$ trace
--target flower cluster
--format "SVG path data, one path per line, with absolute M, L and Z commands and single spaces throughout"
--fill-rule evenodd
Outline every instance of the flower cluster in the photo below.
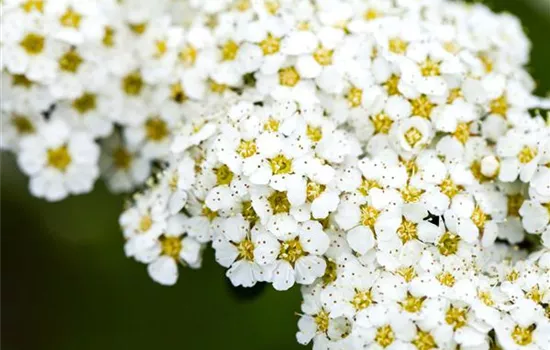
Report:
M 533 95 L 535 84 L 525 69 L 531 46 L 515 16 L 490 12 L 486 7 L 442 0 L 161 0 L 7 0 L 3 2 L 3 56 L 2 147 L 14 152 L 35 196 L 53 200 L 90 191 L 100 173 L 114 192 L 142 188 L 129 202 L 120 218 L 127 256 L 145 264 L 153 281 L 172 286 L 178 279 L 179 264 L 193 268 L 201 267 L 203 249 L 211 246 L 233 285 L 245 287 L 267 282 L 280 291 L 302 284 L 303 301 L 297 341 L 321 349 L 550 349 L 550 128 L 537 108 L 550 106 L 550 102 Z

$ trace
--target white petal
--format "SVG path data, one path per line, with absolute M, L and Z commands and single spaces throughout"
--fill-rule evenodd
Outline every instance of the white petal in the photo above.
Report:
M 156 282 L 160 284 L 169 286 L 175 284 L 178 278 L 178 270 L 176 262 L 170 257 L 166 256 L 162 256 L 152 263 L 148 265 L 147 270 L 151 278 Z

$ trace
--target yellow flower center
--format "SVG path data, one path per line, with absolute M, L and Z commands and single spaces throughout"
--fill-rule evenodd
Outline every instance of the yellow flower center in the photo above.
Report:
M 384 348 L 388 347 L 388 346 L 394 342 L 395 336 L 391 326 L 387 325 L 386 325 L 377 329 L 375 337 L 375 341 L 381 346 Z
M 257 150 L 256 144 L 254 140 L 247 141 L 245 140 L 241 140 L 239 145 L 236 150 L 236 151 L 240 156 L 244 158 L 248 158 L 256 154 Z
M 440 185 L 440 191 L 447 196 L 447 197 L 452 198 L 461 191 L 463 190 L 463 187 L 455 184 L 453 180 L 449 177 L 448 177 L 444 179 Z
M 324 285 L 328 285 L 330 283 L 334 282 L 337 278 L 337 264 L 331 259 L 326 259 L 326 267 L 325 272 L 322 278 Z
M 402 309 L 410 313 L 416 313 L 420 311 L 422 307 L 423 303 L 426 298 L 427 297 L 415 297 L 411 294 L 407 292 L 407 296 L 400 304 L 402 308 Z
M 373 300 L 372 299 L 372 291 L 370 290 L 366 290 L 362 291 L 356 290 L 356 292 L 351 302 L 355 309 L 358 311 L 362 310 L 368 307 L 372 304 Z
M 545 293 L 541 291 L 538 285 L 534 285 L 528 293 L 526 293 L 526 297 L 530 299 L 536 303 L 541 304 Z
M 221 50 L 222 54 L 222 60 L 225 61 L 231 61 L 235 59 L 237 55 L 239 49 L 239 45 L 235 42 L 233 40 L 229 40 L 222 46 Z
M 362 180 L 361 184 L 358 190 L 362 195 L 367 196 L 372 188 L 381 188 L 380 184 L 375 180 L 365 179 L 367 178 L 363 177 Z
M 396 271 L 398 275 L 402 277 L 406 282 L 411 282 L 416 276 L 417 278 L 417 274 L 414 268 L 415 267 L 410 266 L 408 267 L 403 267 L 399 269 Z
M 259 43 L 259 45 L 262 50 L 262 51 L 265 56 L 270 55 L 272 55 L 278 52 L 279 52 L 280 46 L 280 38 L 278 38 L 274 37 L 271 33 L 269 33 L 266 38 Z
M 322 194 L 326 188 L 326 186 L 322 184 L 320 184 L 310 181 L 307 182 L 306 190 L 307 200 L 310 202 L 312 202 Z
M 72 73 L 75 73 L 83 62 L 83 60 L 81 56 L 73 49 L 71 49 L 62 56 L 61 57 L 58 62 L 59 64 L 59 68 L 64 71 Z
M 35 128 L 31 121 L 26 117 L 25 116 L 16 114 L 12 117 L 11 122 L 12 124 L 15 128 L 18 134 L 30 134 L 35 132 Z
M 460 236 L 453 233 L 446 231 L 440 238 L 437 244 L 437 247 L 439 251 L 443 256 L 447 256 L 455 254 L 458 250 L 460 240 Z
M 512 338 L 516 344 L 520 345 L 521 346 L 526 346 L 532 343 L 533 338 L 532 334 L 536 326 L 532 325 L 524 328 L 517 325 L 516 325 L 513 330 L 511 334 Z
M 86 92 L 81 96 L 73 101 L 72 106 L 75 110 L 77 110 L 80 114 L 84 114 L 95 109 L 96 107 L 96 100 L 97 98 L 95 94 L 90 93 Z
M 489 105 L 490 111 L 490 113 L 499 115 L 503 117 L 505 117 L 507 113 L 508 109 L 508 101 L 505 95 L 501 95 L 500 97 L 496 99 L 491 101 Z
M 44 9 L 44 1 L 42 0 L 29 0 L 20 5 L 25 12 L 29 13 L 34 10 L 39 11 L 37 12 L 43 13 Z
M 296 28 L 297 29 L 300 31 L 306 31 L 310 29 L 310 23 L 307 21 L 301 21 L 297 23 Z
M 180 238 L 178 237 L 171 237 L 161 236 L 160 240 L 161 244 L 162 255 L 165 255 L 170 257 L 176 260 L 179 260 L 179 255 L 182 248 L 182 242 Z
M 426 77 L 433 76 L 439 76 L 440 74 L 440 63 L 432 60 L 430 59 L 432 58 L 428 58 L 421 64 L 420 68 L 422 75 Z
M 102 39 L 102 42 L 104 46 L 109 47 L 113 47 L 115 44 L 114 38 L 115 32 L 115 30 L 111 27 L 107 26 L 104 30 L 104 35 Z
M 286 192 L 275 191 L 268 197 L 268 201 L 273 212 L 273 214 L 286 213 L 288 213 L 290 208 L 290 203 L 288 200 Z
M 506 279 L 507 281 L 512 282 L 517 281 L 520 276 L 519 272 L 516 270 L 512 270 L 511 272 L 507 274 Z
M 486 54 L 482 54 L 480 55 L 479 56 L 479 60 L 480 59 L 483 65 L 486 72 L 486 73 L 490 73 L 493 71 L 494 67 L 494 63 L 492 59 Z
M 254 259 L 254 245 L 251 240 L 247 238 L 240 242 L 237 246 L 238 255 L 237 260 L 242 260 L 253 261 Z
M 207 15 L 204 23 L 208 28 L 213 29 L 217 27 L 219 23 L 216 13 L 212 15 Z
M 28 33 L 23 39 L 20 43 L 20 46 L 25 50 L 27 54 L 32 55 L 36 55 L 40 54 L 43 50 L 45 45 L 45 37 L 41 35 L 34 33 Z
M 264 4 L 266 11 L 272 15 L 275 15 L 278 10 L 280 6 L 280 5 L 279 1 L 275 0 L 266 0 Z
M 398 37 L 396 37 L 389 40 L 389 48 L 390 52 L 397 54 L 403 54 L 407 51 L 408 43 Z
M 218 215 L 216 211 L 213 211 L 205 205 L 203 205 L 201 214 L 207 218 L 210 222 L 214 220 Z
M 408 176 L 410 177 L 414 175 L 418 172 L 418 167 L 414 158 L 408 160 L 401 158 L 400 157 L 400 162 L 405 166 Z
M 122 147 L 120 147 L 115 150 L 114 151 L 112 155 L 114 164 L 118 169 L 122 169 L 126 170 L 129 169 L 132 161 L 132 156 L 130 152 L 126 149 Z
M 446 313 L 445 320 L 448 324 L 452 326 L 455 331 L 460 328 L 461 328 L 466 325 L 467 321 L 467 309 L 458 307 L 451 306 L 447 311 Z
M 315 127 L 308 125 L 307 127 L 306 134 L 311 141 L 313 142 L 317 142 L 321 140 L 322 138 L 322 128 L 320 127 Z
M 257 221 L 259 219 L 254 209 L 251 201 L 243 201 L 242 204 L 241 213 L 244 219 L 249 222 L 250 226 L 253 226 Z
M 249 9 L 250 9 L 251 5 L 250 0 L 238 0 L 234 5 L 236 10 L 240 12 L 243 12 Z
M 538 153 L 538 149 L 535 147 L 524 146 L 520 152 L 519 153 L 517 157 L 520 162 L 520 163 L 525 164 L 530 162 L 536 157 Z
M 392 75 L 383 85 L 387 92 L 389 96 L 398 95 L 399 91 L 398 87 L 400 79 L 398 75 Z
M 430 119 L 431 113 L 433 109 L 435 106 L 429 99 L 426 95 L 421 95 L 421 96 L 415 99 L 410 101 L 412 106 L 412 113 L 413 115 L 422 117 L 428 119 Z
M 410 147 L 414 148 L 418 142 L 422 139 L 422 133 L 415 127 L 411 127 L 405 132 L 404 136 L 405 140 L 409 145 Z
M 186 101 L 188 98 L 183 88 L 182 84 L 178 82 L 179 83 L 172 84 L 171 87 L 170 96 L 171 100 L 172 100 L 177 103 L 180 104 Z
M 480 291 L 477 296 L 485 305 L 490 306 L 494 306 L 495 304 L 490 292 L 486 291 Z
M 169 131 L 166 122 L 158 117 L 154 117 L 148 119 L 145 124 L 145 132 L 147 139 L 157 142 L 161 141 L 169 135 Z
M 470 137 L 470 124 L 465 122 L 463 122 L 458 124 L 456 129 L 455 130 L 452 135 L 460 142 L 465 145 L 467 141 Z
M 140 94 L 142 89 L 144 85 L 144 83 L 140 73 L 136 72 L 133 72 L 123 78 L 122 83 L 122 87 L 126 94 L 130 96 L 136 96 Z
M 441 284 L 448 287 L 453 287 L 456 281 L 454 276 L 448 272 L 445 272 L 438 274 L 436 277 Z
M 380 215 L 380 211 L 375 208 L 372 206 L 366 204 L 361 206 L 360 205 L 361 217 L 361 224 L 365 226 L 367 226 L 374 230 L 374 226 L 379 215 Z
M 418 328 L 416 337 L 412 342 L 412 344 L 419 350 L 429 350 L 436 349 L 437 345 L 433 337 L 429 332 L 425 332 L 419 329 Z
M 280 154 L 275 157 L 271 159 L 270 160 L 270 164 L 274 175 L 285 174 L 291 173 L 292 171 L 292 161 L 281 154 Z
M 397 233 L 402 242 L 405 243 L 414 239 L 417 239 L 418 235 L 417 234 L 417 224 L 411 221 L 409 221 L 405 219 L 404 218 L 400 226 L 397 231 Z
M 321 47 L 320 47 L 314 52 L 313 56 L 315 60 L 318 64 L 322 66 L 326 66 L 332 64 L 332 62 L 333 50 L 328 49 Z
M 193 66 L 196 60 L 197 56 L 197 51 L 195 47 L 191 45 L 188 44 L 180 51 L 178 56 L 180 60 L 181 61 L 187 66 Z
M 72 8 L 68 8 L 64 14 L 60 17 L 60 22 L 62 26 L 74 28 L 79 28 L 80 22 L 82 17 L 79 13 L 75 12 Z
M 132 32 L 138 35 L 142 35 L 145 31 L 147 28 L 147 23 L 138 23 L 136 24 L 129 24 L 129 27 Z
M 286 241 L 281 244 L 278 259 L 285 260 L 289 262 L 290 264 L 294 265 L 297 260 L 301 257 L 305 255 L 305 253 L 300 242 L 298 238 Z
M 317 331 L 321 333 L 325 333 L 328 331 L 329 323 L 329 316 L 327 312 L 323 310 L 322 310 L 314 317 L 314 321 L 317 327 Z
M 298 84 L 299 80 L 300 82 L 300 77 L 297 71 L 294 67 L 288 67 L 279 70 L 279 81 L 280 85 L 289 87 L 293 87 Z
M 372 121 L 375 131 L 376 134 L 380 133 L 384 134 L 388 134 L 389 131 L 393 123 L 393 121 L 388 115 L 383 112 L 372 117 Z
M 457 43 L 453 42 L 445 42 L 443 45 L 443 47 L 447 52 L 452 53 L 458 53 L 459 49 L 460 51 L 460 47 Z
M 156 58 L 159 58 L 163 56 L 167 52 L 168 48 L 167 44 L 165 40 L 157 40 L 155 43 L 156 52 L 155 53 L 153 56 Z
M 62 172 L 66 171 L 67 167 L 68 167 L 72 160 L 71 156 L 66 145 L 64 145 L 57 148 L 49 149 L 47 151 L 47 161 L 49 166 L 57 169 Z
M 265 131 L 272 132 L 277 132 L 279 127 L 280 122 L 272 117 L 270 117 L 263 127 Z
M 463 97 L 463 94 L 461 88 L 454 88 L 450 90 L 449 95 L 447 99 L 447 103 L 450 104 L 451 104 L 456 100 Z
M 476 205 L 473 212 L 471 216 L 471 219 L 473 222 L 480 230 L 484 228 L 486 221 L 490 219 L 490 216 L 484 213 L 482 209 L 477 205 Z
M 424 192 L 424 190 L 415 188 L 415 187 L 408 185 L 407 186 L 403 188 L 400 192 L 403 199 L 406 203 L 414 203 L 418 202 L 421 196 Z
M 215 93 L 221 94 L 225 92 L 226 91 L 228 87 L 226 84 L 222 84 L 217 82 L 213 80 L 209 80 L 209 86 L 211 91 Z
M 346 97 L 348 102 L 349 107 L 355 108 L 361 105 L 362 101 L 362 97 L 363 91 L 360 89 L 356 87 L 351 87 L 348 92 Z
M 138 227 L 141 232 L 145 232 L 149 230 L 152 226 L 153 222 L 151 217 L 150 215 L 146 215 L 141 217 Z
M 29 88 L 32 86 L 33 86 L 33 82 L 26 77 L 25 75 L 21 75 L 17 74 L 18 75 L 12 75 L 12 85 L 15 86 L 21 86 L 28 89 Z
M 375 19 L 382 15 L 377 10 L 373 8 L 369 8 L 364 14 L 363 16 L 366 21 L 374 20 Z
M 223 164 L 223 165 L 216 169 L 214 171 L 216 175 L 217 181 L 217 185 L 228 185 L 230 184 L 232 180 L 234 175 L 227 165 Z

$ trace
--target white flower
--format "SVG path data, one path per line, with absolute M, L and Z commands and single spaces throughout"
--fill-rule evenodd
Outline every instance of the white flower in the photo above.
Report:
M 386 348 L 393 349 L 398 349 L 407 348 L 407 344 L 414 340 L 416 333 L 416 329 L 414 323 L 404 315 L 398 312 L 395 307 L 391 307 L 391 305 L 378 304 L 361 311 L 357 314 L 354 332 L 362 333 L 360 338 L 364 343 L 362 346 L 374 349 L 382 349 Z
M 252 287 L 256 282 L 264 280 L 264 268 L 256 263 L 254 259 L 256 236 L 262 232 L 256 227 L 250 230 L 250 223 L 239 214 L 239 215 L 217 221 L 215 230 L 217 236 L 213 242 L 213 246 L 216 252 L 216 260 L 223 266 L 228 268 L 227 275 L 234 286 Z
M 293 100 L 305 105 L 310 105 L 318 102 L 316 91 L 315 83 L 311 80 L 301 77 L 296 68 L 291 62 L 289 64 L 281 68 L 277 72 L 270 74 L 266 74 L 256 73 L 256 86 L 259 93 L 265 96 L 270 96 L 276 100 Z
M 352 324 L 350 320 L 344 317 L 333 317 L 324 309 L 320 300 L 321 284 L 318 283 L 311 286 L 307 286 L 302 287 L 302 293 L 304 300 L 302 307 L 303 314 L 298 322 L 298 326 L 299 330 L 296 335 L 297 341 L 301 344 L 305 345 L 313 340 L 314 348 L 319 349 L 338 348 L 349 349 L 353 348 L 348 336 L 351 331 Z
M 134 203 L 122 213 L 119 219 L 119 223 L 122 229 L 126 242 L 124 248 L 126 256 L 132 257 L 151 248 L 166 229 L 168 213 L 165 209 L 165 201 L 161 198 L 165 195 L 163 192 L 150 188 L 140 195 L 136 197 Z
M 532 349 L 544 349 L 550 347 L 550 340 L 548 336 L 550 327 L 548 321 L 541 318 L 532 318 L 528 321 L 519 322 L 512 317 L 505 315 L 495 327 L 495 329 L 499 343 L 507 349 L 515 350 Z
M 110 101 L 109 109 L 111 118 L 115 121 L 123 125 L 138 126 L 145 120 L 150 112 L 148 105 L 152 93 L 151 88 L 144 80 L 141 72 L 132 65 L 127 65 L 112 79 L 111 83 L 106 85 L 104 89 L 105 95 L 110 96 L 109 103 Z
M 55 56 L 57 63 L 56 78 L 48 86 L 53 97 L 60 98 L 75 99 L 83 95 L 86 88 L 90 91 L 98 91 L 104 87 L 107 77 L 107 72 L 101 64 L 92 58 L 84 57 L 82 52 L 76 48 L 65 44 Z
M 113 129 L 113 122 L 109 117 L 109 103 L 107 100 L 109 97 L 102 95 L 100 92 L 86 91 L 79 96 L 71 100 L 58 102 L 52 114 L 52 118 L 59 118 L 65 121 L 75 130 L 87 132 L 94 137 L 104 137 L 112 133 Z
M 54 38 L 64 41 L 74 45 L 78 45 L 89 41 L 91 42 L 100 40 L 103 35 L 103 25 L 108 20 L 106 13 L 102 12 L 101 4 L 92 0 L 60 0 L 62 1 L 45 2 L 44 11 L 44 15 L 47 19 L 45 25 L 48 31 L 53 34 Z
M 114 192 L 125 192 L 143 184 L 150 175 L 151 171 L 151 165 L 149 160 L 144 158 L 137 149 L 124 144 L 121 137 L 118 133 L 114 133 L 112 136 L 104 140 L 102 144 L 103 147 L 99 163 L 103 176 L 106 180 L 110 190 Z
M 40 125 L 36 133 L 24 138 L 20 144 L 20 152 L 18 156 L 18 163 L 22 170 L 31 177 L 29 187 L 32 194 L 50 201 L 56 201 L 64 198 L 69 194 L 81 194 L 91 191 L 94 183 L 99 174 L 97 163 L 99 155 L 99 147 L 88 134 L 80 132 L 72 132 L 66 124 L 58 120 Z
M 201 256 L 202 248 L 201 244 L 192 238 L 184 236 L 183 222 L 184 218 L 183 214 L 178 214 L 167 219 L 165 232 L 159 237 L 152 246 L 145 250 L 137 253 L 135 259 L 148 264 L 147 270 L 150 276 L 154 281 L 163 285 L 171 285 L 175 284 L 178 278 L 178 261 L 183 264 L 192 268 L 198 268 L 201 264 Z
M 311 284 L 317 278 L 324 274 L 326 266 L 325 260 L 320 257 L 328 248 L 329 244 L 329 238 L 319 223 L 314 221 L 308 221 L 299 225 L 297 229 L 294 233 L 290 233 L 283 238 L 278 239 L 276 236 L 266 232 L 257 236 L 255 243 L 254 258 L 257 263 L 263 266 L 269 266 L 272 270 L 271 282 L 276 290 L 286 290 L 293 286 L 295 282 L 302 284 Z
M 4 71 L 1 73 L 2 87 L 2 91 L 3 97 L 1 107 L 2 111 L 9 111 L 13 112 L 26 111 L 22 113 L 33 111 L 34 113 L 41 112 L 48 110 L 52 104 L 54 99 L 49 92 L 48 88 L 40 84 L 34 82 L 24 75 L 18 74 L 13 75 Z
M 172 131 L 177 122 L 176 116 L 163 114 L 164 115 L 157 115 L 151 114 L 143 122 L 134 126 L 129 126 L 124 129 L 124 138 L 130 147 L 142 147 L 141 154 L 148 159 L 162 159 L 169 155 L 170 148 L 172 140 Z
M 501 181 L 508 182 L 514 181 L 518 176 L 524 182 L 529 181 L 535 172 L 540 155 L 539 144 L 539 139 L 530 134 L 521 132 L 520 130 L 513 129 L 498 140 L 496 151 L 497 155 L 502 158 L 501 165 L 501 169 L 499 173 L 499 178 Z
M 63 46 L 48 36 L 43 21 L 39 20 L 40 15 L 34 12 L 29 14 L 22 11 L 13 11 L 5 14 L 2 23 L 3 34 L 2 39 L 2 45 L 3 59 L 2 66 L 13 74 L 24 74 L 30 79 L 34 81 L 46 83 L 55 81 L 57 70 L 56 56 Z
M 2 124 L 1 137 L 2 135 L 1 146 L 2 149 L 17 150 L 19 149 L 19 145 L 22 139 L 26 136 L 35 134 L 41 127 L 41 126 L 45 121 L 43 116 L 38 112 L 32 110 L 28 108 L 19 108 L 13 111 L 2 111 Z
M 427 145 L 431 140 L 433 136 L 433 130 L 429 121 L 421 117 L 415 116 L 393 124 L 390 133 L 391 142 L 394 147 L 395 151 L 401 154 L 408 155 L 417 153 Z

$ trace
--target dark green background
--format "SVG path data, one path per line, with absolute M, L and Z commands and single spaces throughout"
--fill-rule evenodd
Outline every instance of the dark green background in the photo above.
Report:
M 123 240 L 116 224 L 124 197 L 110 195 L 101 183 L 92 194 L 72 198 L 53 204 L 34 198 L 28 194 L 26 178 L 17 171 L 12 155 L 3 154 L 1 178 L 2 290 L 2 349 L 9 350 L 151 349 L 168 348 L 191 349 L 299 349 L 294 337 L 300 302 L 300 293 L 297 287 L 285 293 L 278 293 L 267 287 L 260 297 L 247 301 L 236 298 L 226 283 L 223 269 L 214 262 L 211 251 L 207 252 L 203 269 L 197 270 L 181 269 L 180 282 L 173 288 L 162 287 L 150 281 L 144 266 L 125 258 L 122 249 Z M 550 40 L 550 2 L 535 10 L 522 0 L 491 0 L 492 7 L 498 10 L 507 10 L 519 16 L 534 44 L 530 72 L 537 77 L 539 94 L 550 90 Z

